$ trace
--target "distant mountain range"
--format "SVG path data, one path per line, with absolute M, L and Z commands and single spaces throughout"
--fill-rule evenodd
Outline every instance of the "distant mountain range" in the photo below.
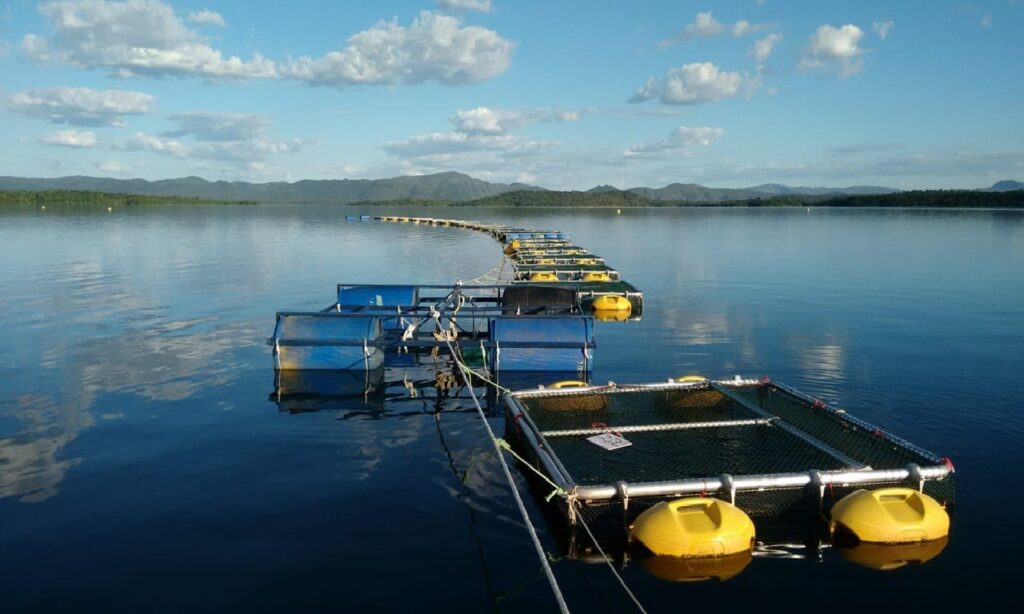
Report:
M 254 183 L 244 182 L 210 181 L 197 177 L 152 181 L 140 179 L 120 179 L 80 176 L 53 178 L 25 178 L 0 176 L 0 190 L 80 190 L 124 194 L 191 197 L 222 200 L 293 203 L 341 203 L 419 199 L 446 201 L 466 201 L 513 192 L 546 189 L 525 184 L 490 183 L 456 171 L 435 174 L 371 180 L 303 180 L 292 183 L 284 182 Z M 636 187 L 622 190 L 609 186 L 598 186 L 586 192 L 628 192 L 656 201 L 696 202 L 718 202 L 791 195 L 816 196 L 872 195 L 894 193 L 898 190 L 875 186 L 856 186 L 841 188 L 792 187 L 779 184 L 767 184 L 746 188 L 710 188 L 695 184 L 674 183 L 660 188 Z M 1009 180 L 999 182 L 982 191 L 1004 191 L 1024 189 L 1024 183 Z

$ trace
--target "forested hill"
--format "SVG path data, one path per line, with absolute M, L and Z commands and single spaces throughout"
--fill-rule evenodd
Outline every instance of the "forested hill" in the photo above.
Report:
M 810 195 L 792 195 L 749 198 L 725 201 L 703 202 L 654 200 L 631 192 L 613 190 L 586 192 L 520 191 L 467 201 L 400 199 L 381 202 L 367 201 L 354 203 L 354 206 L 456 206 L 479 207 L 530 207 L 602 208 L 706 206 L 727 207 L 871 207 L 907 208 L 1024 208 L 1024 190 L 999 192 L 937 190 L 913 191 L 884 194 L 830 196 Z
M 69 190 L 19 191 L 0 190 L 0 205 L 66 206 L 123 206 L 165 204 L 254 204 L 253 201 L 231 201 L 180 196 L 156 196 Z

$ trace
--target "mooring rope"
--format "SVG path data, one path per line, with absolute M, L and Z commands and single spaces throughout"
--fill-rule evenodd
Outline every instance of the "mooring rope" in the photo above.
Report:
M 576 506 L 577 510 L 576 516 L 586 531 L 601 556 L 626 593 L 636 606 L 639 611 L 646 614 L 646 610 L 632 591 L 628 586 L 624 579 L 615 568 L 609 556 L 605 553 L 588 525 L 583 517 L 583 512 L 582 507 L 577 500 L 571 499 L 570 504 Z
M 487 420 L 473 388 L 471 380 L 467 380 L 467 387 L 498 455 L 512 491 L 525 521 L 554 592 L 563 612 L 568 610 L 540 544 L 534 528 L 528 516 L 501 450 L 505 449 L 520 462 L 553 487 L 553 491 L 546 497 L 547 502 L 556 495 L 565 498 L 569 505 L 577 506 L 576 517 L 584 527 L 591 540 L 626 593 L 640 612 L 646 614 L 646 610 L 611 562 L 610 557 L 604 552 L 584 518 L 580 504 L 563 489 L 556 484 L 541 471 L 515 452 L 505 439 L 496 437 Z M 452 344 L 445 340 L 454 361 L 466 378 L 474 376 L 502 390 L 510 391 L 482 376 L 466 364 Z
M 566 614 L 570 611 L 549 563 L 545 552 L 517 488 L 500 446 L 470 381 L 467 386 L 483 425 L 498 457 L 514 498 L 525 523 L 546 576 L 557 601 L 561 612 Z M 453 357 L 455 352 L 450 340 L 444 339 Z M 462 363 L 456 361 L 462 371 Z M 463 371 L 464 376 L 468 375 Z

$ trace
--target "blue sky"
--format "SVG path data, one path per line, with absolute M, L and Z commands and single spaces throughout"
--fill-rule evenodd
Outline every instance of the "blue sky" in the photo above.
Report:
M 1024 0 L 879 2 L 871 1 L 606 2 L 473 0 L 290 3 L 72 0 L 36 3 L 11 1 L 0 10 L 0 174 L 23 176 L 92 175 L 156 179 L 195 175 L 210 179 L 265 181 L 334 178 L 374 178 L 455 170 L 493 181 L 523 181 L 551 188 L 584 189 L 600 184 L 656 187 L 679 181 L 729 188 L 775 182 L 793 185 L 882 185 L 900 188 L 975 188 L 1006 178 L 1024 179 Z

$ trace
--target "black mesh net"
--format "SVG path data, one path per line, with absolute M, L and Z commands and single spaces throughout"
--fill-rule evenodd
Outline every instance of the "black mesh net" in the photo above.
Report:
M 882 432 L 771 384 L 717 387 L 710 385 L 687 388 L 670 387 L 639 389 L 624 388 L 590 391 L 567 391 L 518 399 L 544 438 L 549 451 L 557 457 L 576 485 L 589 486 L 702 479 L 727 474 L 735 476 L 859 469 L 901 469 L 911 462 L 923 466 L 938 464 L 934 456 L 886 437 Z M 736 493 L 736 505 L 753 516 L 778 515 L 802 509 L 817 511 L 859 488 L 873 488 L 884 484 L 827 487 L 821 496 L 817 487 L 773 488 Z M 608 451 L 587 440 L 597 429 L 617 431 L 632 445 Z M 596 520 L 608 514 L 622 522 L 624 511 L 620 501 L 586 502 L 587 515 Z M 925 483 L 925 492 L 943 503 L 954 503 L 953 477 Z M 627 516 L 632 517 L 649 502 L 631 501 Z M 697 425 L 693 424 L 744 421 L 742 425 Z M 586 432 L 565 434 L 576 429 Z M 722 496 L 718 491 L 706 494 Z

